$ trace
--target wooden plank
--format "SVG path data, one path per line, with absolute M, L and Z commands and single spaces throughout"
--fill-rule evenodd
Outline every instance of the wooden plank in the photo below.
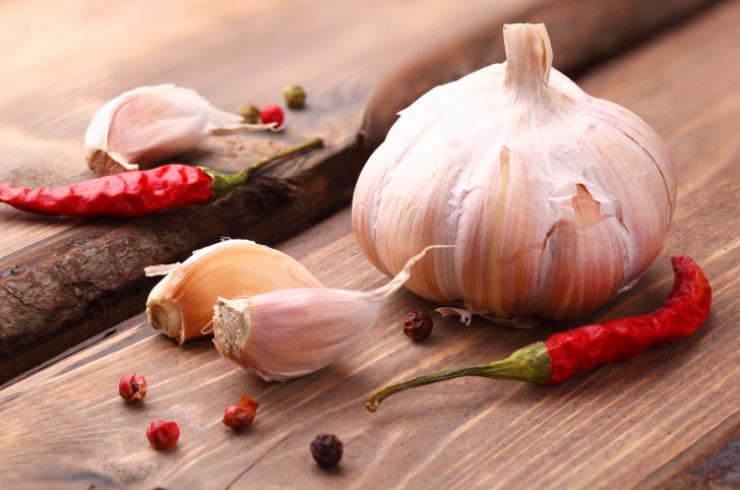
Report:
M 102 4 L 92 0 L 76 0 L 62 4 L 48 0 L 4 2 L 0 6 L 0 53 L 4 67 L 0 80 L 0 142 L 3 146 L 2 180 L 25 185 L 56 185 L 88 177 L 81 146 L 83 132 L 93 112 L 106 100 L 131 87 L 168 81 L 197 89 L 217 105 L 229 109 L 246 100 L 261 103 L 278 99 L 281 85 L 299 81 L 309 89 L 309 110 L 289 115 L 289 130 L 279 136 L 235 136 L 207 141 L 200 150 L 184 157 L 188 161 L 232 171 L 279 146 L 319 134 L 327 140 L 326 149 L 273 168 L 267 176 L 302 182 L 290 201 L 261 179 L 216 204 L 126 221 L 33 217 L 0 205 L 0 383 L 139 311 L 151 283 L 142 277 L 143 266 L 182 259 L 192 250 L 225 235 L 275 243 L 346 203 L 365 156 L 385 133 L 397 110 L 429 87 L 501 58 L 501 24 L 507 20 L 525 19 L 549 22 L 559 68 L 573 69 L 616 50 L 707 5 L 712 0 L 670 0 L 655 9 L 638 0 L 615 2 L 607 0 L 522 0 L 503 2 L 442 0 L 431 5 L 423 1 L 366 3 L 334 0 L 295 3 L 221 2 L 216 6 L 202 0 L 155 3 L 140 1 Z
M 400 333 L 400 318 L 411 308 L 432 306 L 405 291 L 387 302 L 369 338 L 341 361 L 316 374 L 284 384 L 264 382 L 221 359 L 206 339 L 180 347 L 142 325 L 130 328 L 0 391 L 0 486 L 75 488 L 96 487 L 239 488 L 267 487 L 376 488 L 631 488 L 682 483 L 736 485 L 740 386 L 740 356 L 735 329 L 740 310 L 740 207 L 739 142 L 733 129 L 740 118 L 740 70 L 729 47 L 740 43 L 740 2 L 716 7 L 704 16 L 579 80 L 589 92 L 625 103 L 660 131 L 678 168 L 679 206 L 663 253 L 637 286 L 591 316 L 590 320 L 649 311 L 661 303 L 673 280 L 667 257 L 676 253 L 692 255 L 705 269 L 715 289 L 711 320 L 695 335 L 623 363 L 598 369 L 558 386 L 544 387 L 481 379 L 461 379 L 395 396 L 372 416 L 361 407 L 363 398 L 382 383 L 429 370 L 497 359 L 526 343 L 546 337 L 554 328 L 527 331 L 505 328 L 478 321 L 466 328 L 450 319 L 438 322 L 430 342 L 414 344 Z M 296 255 L 329 286 L 369 289 L 387 280 L 361 256 L 350 231 L 347 210 L 282 246 Z M 311 460 L 306 446 L 318 432 L 335 432 L 345 442 L 345 456 L 338 471 L 322 472 Z M 219 422 L 222 409 L 244 391 L 261 402 L 257 422 L 243 434 L 233 434 Z M 177 451 L 159 454 L 148 448 L 143 432 L 150 419 L 177 419 L 183 431 Z M 127 407 L 115 394 L 119 375 L 132 370 L 148 375 L 151 393 L 142 407 Z

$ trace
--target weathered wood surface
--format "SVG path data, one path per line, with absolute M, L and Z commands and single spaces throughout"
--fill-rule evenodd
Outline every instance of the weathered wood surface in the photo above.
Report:
M 501 23 L 513 20 L 545 21 L 549 25 L 558 68 L 571 70 L 615 51 L 709 4 L 712 0 L 673 0 L 655 3 L 638 0 L 519 0 L 506 2 L 441 0 L 434 2 L 372 2 L 332 0 L 270 3 L 229 1 L 117 2 L 39 0 L 32 2 L 3 2 L 0 6 L 0 142 L 3 148 L 0 179 L 23 185 L 59 185 L 88 177 L 81 140 L 92 114 L 104 101 L 133 86 L 169 82 L 195 88 L 225 110 L 247 100 L 258 104 L 279 100 L 282 85 L 301 82 L 309 91 L 308 111 L 288 114 L 289 130 L 279 136 L 236 136 L 208 140 L 200 151 L 185 156 L 184 160 L 232 171 L 279 146 L 319 134 L 327 140 L 326 149 L 273 168 L 265 174 L 302 182 L 291 203 L 258 180 L 216 204 L 127 221 L 93 220 L 33 216 L 0 206 L 0 383 L 139 311 L 152 282 L 142 278 L 145 265 L 175 261 L 222 236 L 245 236 L 273 244 L 346 203 L 366 153 L 382 138 L 397 111 L 429 87 L 503 58 Z
M 119 333 L 0 391 L 0 487 L 104 488 L 108 487 L 167 488 L 386 488 L 394 486 L 410 488 L 737 488 L 740 463 L 740 356 L 737 333 L 740 281 L 740 142 L 736 136 L 740 115 L 740 71 L 733 46 L 740 44 L 740 1 L 717 6 L 702 16 L 581 78 L 585 90 L 625 105 L 646 119 L 666 141 L 678 172 L 679 203 L 664 252 L 636 287 L 584 321 L 650 311 L 661 303 L 672 285 L 668 255 L 691 254 L 705 269 L 715 289 L 711 320 L 690 338 L 648 352 L 632 360 L 581 375 L 560 386 L 544 387 L 481 379 L 461 379 L 399 395 L 386 401 L 375 415 L 365 412 L 361 402 L 370 391 L 389 381 L 433 369 L 465 365 L 498 358 L 527 343 L 547 336 L 554 329 L 516 330 L 476 321 L 468 328 L 449 320 L 439 321 L 429 342 L 414 345 L 400 332 L 400 319 L 408 309 L 432 306 L 407 292 L 390 298 L 370 336 L 343 360 L 318 373 L 284 384 L 263 382 L 221 359 L 206 339 L 181 348 L 139 323 L 121 327 Z M 280 246 L 303 261 L 328 286 L 369 289 L 387 280 L 362 257 L 349 230 L 347 209 Z M 334 432 L 345 442 L 345 456 L 338 471 L 322 472 L 309 457 L 307 445 L 318 432 Z M 244 391 L 261 402 L 256 424 L 243 434 L 233 434 L 220 423 L 221 411 Z M 151 419 L 175 419 L 183 431 L 177 450 L 167 454 L 149 449 L 143 432 Z M 128 407 L 116 395 L 117 378 L 127 370 L 146 374 L 151 384 L 148 399 L 141 407 Z

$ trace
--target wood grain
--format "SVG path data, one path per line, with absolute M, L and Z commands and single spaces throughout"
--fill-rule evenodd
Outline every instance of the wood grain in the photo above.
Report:
M 704 487 L 737 488 L 740 354 L 737 345 L 740 279 L 740 144 L 736 131 L 740 117 L 740 68 L 730 47 L 740 44 L 740 1 L 717 7 L 699 18 L 578 80 L 587 91 L 623 103 L 646 119 L 664 138 L 678 170 L 679 202 L 665 250 L 638 285 L 584 321 L 650 311 L 662 302 L 673 281 L 667 257 L 673 254 L 690 254 L 703 266 L 712 283 L 715 297 L 709 322 L 692 337 L 646 353 L 630 361 L 594 370 L 559 386 L 544 387 L 481 379 L 460 379 L 391 397 L 374 416 L 364 411 L 361 402 L 370 391 L 386 382 L 433 369 L 465 365 L 499 358 L 529 342 L 544 338 L 555 329 L 515 330 L 477 321 L 467 328 L 450 320 L 438 321 L 430 341 L 413 345 L 400 331 L 400 318 L 408 309 L 432 306 L 405 291 L 390 298 L 370 336 L 343 360 L 318 373 L 289 383 L 266 383 L 222 360 L 206 339 L 180 348 L 140 323 L 0 391 L 0 486 L 21 488 L 152 487 L 181 488 L 590 488 Z M 328 286 L 369 289 L 387 280 L 362 257 L 349 230 L 347 210 L 280 246 L 300 259 Z M 311 460 L 306 446 L 318 432 L 334 432 L 345 442 L 345 455 L 338 471 L 322 472 Z M 244 391 L 261 402 L 256 424 L 243 434 L 234 434 L 220 423 L 220 413 Z M 183 435 L 176 451 L 158 454 L 148 448 L 143 432 L 150 419 L 177 419 Z M 132 370 L 148 375 L 150 395 L 141 407 L 128 407 L 115 395 L 118 376 Z
M 0 142 L 4 146 L 0 179 L 23 185 L 57 185 L 90 177 L 83 160 L 82 135 L 91 115 L 104 101 L 133 86 L 170 82 L 197 89 L 219 107 L 232 108 L 244 100 L 260 104 L 278 99 L 280 86 L 301 82 L 309 91 L 308 110 L 288 114 L 289 130 L 279 136 L 254 135 L 212 139 L 183 159 L 232 171 L 280 146 L 319 134 L 328 142 L 324 150 L 275 167 L 265 175 L 300 182 L 290 201 L 259 179 L 218 203 L 128 221 L 82 220 L 30 216 L 0 205 L 0 383 L 139 311 L 151 283 L 142 276 L 144 266 L 181 259 L 193 250 L 222 236 L 243 237 L 273 244 L 347 203 L 356 177 L 368 153 L 382 137 L 400 108 L 431 86 L 502 58 L 501 24 L 508 20 L 527 19 L 547 22 L 559 57 L 555 65 L 572 70 L 618 49 L 709 4 L 711 0 L 669 0 L 656 9 L 639 0 L 616 2 L 608 0 L 521 0 L 502 2 L 441 0 L 431 4 L 423 1 L 363 3 L 335 0 L 280 3 L 225 1 L 216 6 L 202 0 L 104 3 L 88 0 L 75 0 L 62 4 L 48 0 L 29 2 L 3 2 L 0 6 L 0 89 Z

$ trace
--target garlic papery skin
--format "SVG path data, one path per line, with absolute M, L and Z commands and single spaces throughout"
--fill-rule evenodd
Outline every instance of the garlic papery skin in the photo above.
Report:
M 240 115 L 218 110 L 194 90 L 169 84 L 153 86 L 144 86 L 125 92 L 104 104 L 94 115 L 85 135 L 85 144 L 89 166 L 98 176 L 147 167 L 195 148 L 209 135 L 233 131 L 262 131 L 275 128 L 275 124 L 243 124 Z
M 214 306 L 220 296 L 246 297 L 280 289 L 301 287 L 310 288 L 324 287 L 302 264 L 291 257 L 275 249 L 246 240 L 226 240 L 196 251 L 183 263 L 148 267 L 145 271 L 147 276 L 166 275 L 152 290 L 147 300 L 146 311 L 149 324 L 181 344 L 192 338 L 203 336 L 208 328 L 212 318 Z
M 369 292 L 324 288 L 300 288 L 279 290 L 247 298 L 219 299 L 213 315 L 214 343 L 221 354 L 245 368 L 252 370 L 268 381 L 284 381 L 312 373 L 342 357 L 363 337 L 375 321 L 383 300 L 403 285 L 410 275 L 411 268 L 429 249 L 410 259 L 400 272 L 384 286 Z
M 658 135 L 636 115 L 613 103 L 587 95 L 573 82 L 552 67 L 552 50 L 544 25 L 515 24 L 503 27 L 507 63 L 491 65 L 451 83 L 432 89 L 405 110 L 363 169 L 354 192 L 352 215 L 354 232 L 362 251 L 377 268 L 390 276 L 399 270 L 407 258 L 431 243 L 448 243 L 456 245 L 422 261 L 406 287 L 423 297 L 442 303 L 464 302 L 474 311 L 498 318 L 537 315 L 553 318 L 575 317 L 590 312 L 636 280 L 657 256 L 672 218 L 676 196 L 676 178 L 666 150 Z

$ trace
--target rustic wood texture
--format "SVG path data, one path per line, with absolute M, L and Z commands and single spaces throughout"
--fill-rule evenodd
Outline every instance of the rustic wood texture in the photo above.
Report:
M 3 151 L 0 179 L 22 185 L 58 185 L 88 177 L 81 140 L 92 114 L 104 101 L 133 86 L 169 82 L 195 88 L 218 106 L 227 109 L 247 100 L 258 104 L 279 100 L 282 85 L 299 82 L 309 89 L 308 110 L 288 113 L 288 130 L 280 136 L 251 135 L 209 139 L 200 150 L 182 157 L 186 160 L 232 171 L 280 146 L 319 134 L 327 140 L 326 149 L 272 168 L 265 175 L 301 182 L 291 201 L 259 179 L 218 203 L 131 220 L 90 220 L 32 216 L 0 205 L 0 383 L 139 311 L 151 283 L 141 275 L 145 265 L 180 260 L 192 250 L 223 236 L 244 237 L 275 243 L 347 202 L 365 156 L 382 137 L 399 109 L 430 87 L 502 58 L 501 23 L 523 19 L 548 22 L 554 47 L 560 54 L 554 65 L 564 69 L 577 69 L 709 4 L 712 0 L 670 0 L 657 7 L 641 0 L 521 0 L 502 2 L 453 0 L 367 3 L 335 0 L 267 3 L 230 1 L 214 4 L 200 0 L 157 2 L 102 2 L 83 0 L 62 3 L 40 0 L 33 2 L 3 2 L 0 6 L 0 114 L 0 141 Z
M 411 308 L 432 306 L 405 291 L 390 298 L 370 336 L 343 360 L 318 373 L 289 383 L 266 383 L 221 359 L 206 339 L 180 347 L 140 323 L 0 391 L 0 487 L 59 487 L 271 488 L 289 486 L 309 488 L 601 488 L 660 487 L 737 488 L 740 439 L 740 355 L 737 338 L 740 280 L 740 142 L 736 136 L 740 115 L 740 71 L 733 46 L 740 44 L 740 1 L 715 7 L 704 15 L 579 79 L 586 91 L 621 103 L 645 118 L 665 139 L 678 171 L 679 203 L 664 251 L 637 286 L 583 321 L 647 312 L 661 304 L 672 283 L 668 255 L 690 254 L 704 267 L 715 291 L 710 321 L 692 337 L 646 353 L 636 359 L 583 374 L 562 385 L 545 387 L 481 379 L 460 379 L 398 395 L 386 401 L 374 415 L 363 410 L 362 399 L 381 384 L 429 370 L 471 364 L 499 358 L 529 342 L 546 337 L 554 329 L 518 330 L 476 321 L 468 328 L 450 319 L 438 321 L 430 341 L 414 345 L 400 332 L 400 318 Z M 280 246 L 300 259 L 328 286 L 368 289 L 387 281 L 361 255 L 349 230 L 348 209 Z M 345 443 L 345 456 L 337 471 L 321 471 L 310 458 L 307 444 L 319 432 L 335 432 Z M 234 402 L 243 391 L 261 402 L 256 423 L 244 433 L 234 434 L 219 422 L 224 405 Z M 173 419 L 180 423 L 183 435 L 176 451 L 159 454 L 149 449 L 143 432 L 151 419 Z M 127 370 L 146 374 L 151 385 L 147 401 L 139 407 L 126 406 L 116 395 L 117 378 Z

